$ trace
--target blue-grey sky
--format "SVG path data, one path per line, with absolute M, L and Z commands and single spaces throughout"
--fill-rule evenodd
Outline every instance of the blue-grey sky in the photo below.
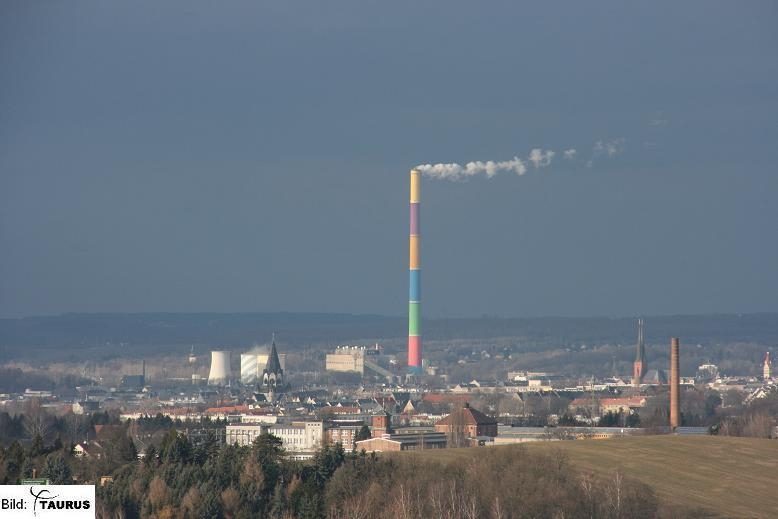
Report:
M 425 179 L 422 194 L 423 310 L 427 316 L 622 315 L 778 311 L 778 9 L 775 2 L 376 2 L 256 2 L 252 1 L 38 2 L 9 0 L 0 3 L 0 317 L 66 312 L 205 311 L 310 311 L 403 314 L 407 299 L 408 169 L 418 163 L 523 158 L 535 147 L 558 152 L 550 167 L 459 182 Z M 587 168 L 595 142 L 622 139 L 615 155 L 599 154 Z M 576 148 L 576 161 L 563 160 L 561 151 Z

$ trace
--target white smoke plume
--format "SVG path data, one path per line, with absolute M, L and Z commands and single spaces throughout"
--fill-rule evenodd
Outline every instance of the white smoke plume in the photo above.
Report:
M 537 168 L 549 166 L 552 160 L 555 155 L 555 151 L 547 150 L 545 151 L 539 148 L 536 148 L 531 150 L 528 160 Z
M 526 173 L 530 164 L 537 169 L 549 167 L 557 153 L 552 150 L 545 150 L 541 148 L 533 148 L 525 159 L 517 156 L 510 160 L 502 161 L 473 161 L 465 164 L 451 163 L 421 164 L 414 168 L 430 178 L 458 181 L 481 175 L 491 178 L 502 172 L 512 172 L 520 176 Z M 585 163 L 586 167 L 592 167 L 594 157 L 611 157 L 623 151 L 624 138 L 597 141 L 592 148 L 592 158 Z M 578 152 L 574 147 L 561 151 L 561 157 L 568 161 L 577 162 Z
M 513 172 L 518 175 L 522 175 L 526 173 L 527 169 L 525 162 L 515 156 L 512 160 L 502 161 L 475 161 L 462 165 L 455 163 L 423 164 L 416 167 L 419 171 L 428 176 L 436 179 L 459 180 L 478 175 L 485 175 L 488 179 L 500 172 Z
M 625 139 L 623 138 L 614 139 L 605 141 L 600 140 L 596 142 L 593 148 L 593 156 L 599 156 L 606 155 L 611 157 L 622 152 Z

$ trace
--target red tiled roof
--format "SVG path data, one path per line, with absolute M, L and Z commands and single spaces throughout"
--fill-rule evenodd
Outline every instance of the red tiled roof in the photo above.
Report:
M 466 403 L 470 397 L 467 395 L 457 394 L 435 393 L 428 393 L 423 396 L 422 400 L 425 402 L 434 404 L 447 403 Z
M 495 420 L 487 416 L 481 412 L 468 406 L 467 406 L 455 411 L 438 421 L 436 425 L 450 425 L 453 420 L 460 421 L 466 425 L 493 425 L 497 423 Z

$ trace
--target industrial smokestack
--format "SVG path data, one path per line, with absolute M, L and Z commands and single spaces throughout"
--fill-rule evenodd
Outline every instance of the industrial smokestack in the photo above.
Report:
M 408 365 L 409 373 L 415 375 L 421 374 L 422 370 L 421 314 L 420 309 L 421 294 L 420 245 L 420 200 L 421 174 L 419 170 L 413 168 L 410 172 L 410 225 L 409 248 L 409 303 L 408 326 Z
M 680 397 L 679 393 L 680 389 L 679 360 L 679 339 L 674 337 L 671 341 L 670 378 L 670 426 L 673 430 L 680 425 Z

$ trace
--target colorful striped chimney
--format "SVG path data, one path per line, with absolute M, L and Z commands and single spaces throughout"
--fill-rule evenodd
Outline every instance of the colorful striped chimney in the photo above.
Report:
M 422 373 L 421 310 L 420 312 L 421 291 L 420 246 L 420 199 L 421 175 L 419 171 L 414 169 L 410 171 L 410 214 L 409 261 L 409 306 L 408 323 L 409 327 L 408 346 L 408 366 L 410 374 L 418 375 Z

